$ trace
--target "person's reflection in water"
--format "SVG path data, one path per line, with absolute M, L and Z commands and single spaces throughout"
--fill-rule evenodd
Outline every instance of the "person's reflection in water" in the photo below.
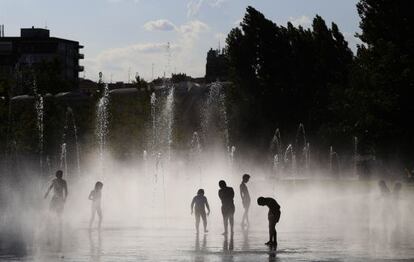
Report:
M 223 250 L 224 252 L 229 251 L 233 251 L 234 246 L 233 235 L 232 236 L 231 234 L 230 239 L 230 241 L 226 235 L 223 242 Z
M 233 252 L 232 252 L 234 247 L 233 244 L 233 234 L 231 234 L 230 239 L 226 235 L 224 238 L 223 244 L 223 248 L 222 261 L 225 262 L 230 262 L 234 261 Z
M 204 256 L 206 251 L 207 241 L 207 236 L 208 235 L 204 234 L 202 245 L 200 249 L 200 241 L 199 234 L 196 234 L 195 245 L 195 254 L 196 252 L 195 261 L 198 262 L 204 262 Z
M 276 255 L 276 251 L 272 250 L 273 247 L 269 247 L 270 251 L 269 249 L 269 260 L 267 261 L 272 262 L 276 262 L 280 261 Z
M 248 229 L 244 229 L 243 231 L 242 229 L 243 237 L 243 243 L 242 250 L 244 251 L 248 251 L 249 249 L 249 233 Z
M 196 234 L 195 246 L 195 250 L 196 252 L 201 251 L 206 251 L 207 239 L 207 235 L 204 235 L 202 245 L 200 249 L 200 241 L 199 234 Z
M 94 239 L 93 238 L 92 232 L 88 231 L 89 240 L 90 248 L 90 253 L 91 261 L 96 262 L 100 262 L 101 260 L 101 256 L 102 250 L 101 251 L 102 244 L 102 240 L 100 231 L 98 234 L 98 238 L 96 243 Z

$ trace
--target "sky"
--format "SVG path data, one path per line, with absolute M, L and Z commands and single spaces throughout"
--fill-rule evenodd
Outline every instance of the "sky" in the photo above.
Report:
M 296 25 L 309 26 L 316 14 L 321 15 L 328 24 L 336 22 L 354 51 L 358 40 L 354 36 L 359 30 L 359 18 L 355 6 L 358 0 L 187 0 L 35 0 L 0 0 L 0 24 L 5 24 L 5 36 L 18 36 L 21 28 L 34 26 L 49 29 L 52 36 L 78 41 L 85 47 L 80 52 L 86 55 L 80 64 L 86 68 L 79 76 L 97 80 L 99 72 L 103 72 L 105 81 L 128 81 L 133 79 L 137 73 L 147 80 L 166 74 L 182 72 L 194 77 L 202 77 L 205 73 L 206 53 L 211 48 L 223 47 L 227 33 L 239 24 L 244 15 L 246 7 L 251 5 L 277 24 L 284 25 L 289 21 Z

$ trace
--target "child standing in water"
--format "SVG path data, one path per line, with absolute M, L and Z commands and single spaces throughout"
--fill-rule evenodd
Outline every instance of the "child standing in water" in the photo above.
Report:
M 244 211 L 241 224 L 243 230 L 246 226 L 246 230 L 249 226 L 249 223 L 248 214 L 251 200 L 250 197 L 249 191 L 246 184 L 249 182 L 250 176 L 249 174 L 244 174 L 242 178 L 242 182 L 240 185 L 240 195 L 242 200 L 243 208 L 244 206 Z
M 208 232 L 207 227 L 207 221 L 205 209 L 207 208 L 208 213 L 206 214 L 209 215 L 210 213 L 210 208 L 207 199 L 204 195 L 204 191 L 203 189 L 199 189 L 196 196 L 193 199 L 191 205 L 191 214 L 193 214 L 194 206 L 195 208 L 195 225 L 197 233 L 198 234 L 199 233 L 199 229 L 200 217 L 201 217 L 203 221 L 204 231 L 206 233 Z
M 99 182 L 96 182 L 94 190 L 92 190 L 88 198 L 90 200 L 92 200 L 91 215 L 91 217 L 89 225 L 89 229 L 91 229 L 94 221 L 95 215 L 95 213 L 97 213 L 99 218 L 98 227 L 99 231 L 101 229 L 102 219 L 101 199 L 102 193 L 103 183 L 98 181 Z

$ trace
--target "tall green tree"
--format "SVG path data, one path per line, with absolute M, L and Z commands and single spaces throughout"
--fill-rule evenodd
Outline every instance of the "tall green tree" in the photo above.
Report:
M 413 136 L 414 128 L 409 120 L 414 112 L 414 105 L 412 101 L 414 94 L 414 18 L 411 13 L 414 6 L 414 2 L 410 1 L 375 0 L 360 0 L 357 6 L 358 13 L 361 18 L 360 26 L 362 33 L 358 35 L 364 44 L 359 47 L 356 67 L 361 72 L 360 77 L 354 84 L 366 97 L 370 97 L 365 105 L 360 104 L 359 107 L 365 106 L 365 114 L 371 116 L 370 121 L 361 121 L 368 132 L 372 133 L 371 140 L 375 140 L 374 144 L 380 153 L 389 158 L 393 155 L 400 157 L 413 155 L 414 140 Z
M 299 123 L 304 123 L 314 135 L 318 133 L 323 123 L 331 117 L 329 108 L 334 102 L 333 98 L 334 90 L 342 88 L 346 85 L 348 77 L 348 70 L 353 60 L 353 55 L 337 25 L 333 23 L 330 29 L 321 16 L 316 16 L 310 29 L 295 27 L 289 22 L 286 27 L 277 25 L 252 7 L 248 7 L 244 18 L 239 27 L 233 29 L 228 35 L 226 51 L 229 58 L 231 79 L 233 83 L 227 94 L 229 109 L 232 138 L 239 144 L 246 143 L 249 148 L 256 148 L 261 152 L 268 147 L 275 128 L 277 127 L 294 136 L 287 139 L 293 140 Z

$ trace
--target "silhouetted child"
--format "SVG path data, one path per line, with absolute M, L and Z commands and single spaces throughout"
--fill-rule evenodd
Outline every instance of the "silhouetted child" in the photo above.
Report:
M 227 236 L 228 230 L 228 223 L 230 223 L 231 233 L 233 236 L 234 220 L 235 207 L 234 204 L 234 192 L 233 188 L 227 186 L 225 181 L 221 180 L 220 182 L 219 180 L 219 185 L 220 189 L 218 193 L 219 197 L 220 198 L 222 203 L 222 207 L 221 208 L 223 217 L 224 231 L 223 235 Z
M 268 215 L 269 227 L 269 241 L 264 244 L 277 248 L 277 240 L 276 223 L 279 222 L 280 217 L 281 213 L 280 210 L 280 206 L 275 199 L 271 198 L 258 197 L 257 201 L 258 205 L 263 206 L 267 206 L 269 209 Z
M 246 185 L 249 181 L 250 177 L 250 175 L 246 174 L 244 174 L 242 178 L 242 182 L 240 185 L 240 193 L 242 201 L 243 207 L 244 207 L 244 211 L 241 223 L 242 228 L 244 228 L 244 226 L 248 227 L 249 225 L 248 213 L 251 201 L 250 194 L 249 196 L 249 191 Z
M 91 212 L 91 216 L 89 225 L 89 229 L 91 229 L 94 221 L 95 215 L 95 213 L 97 213 L 99 218 L 98 224 L 98 228 L 100 231 L 102 222 L 102 216 L 101 201 L 102 193 L 103 183 L 98 181 L 99 182 L 96 182 L 94 190 L 91 191 L 88 198 L 90 200 L 92 200 Z
M 208 216 L 210 213 L 210 208 L 207 199 L 204 195 L 204 191 L 203 189 L 199 189 L 196 196 L 193 199 L 191 203 L 191 214 L 193 214 L 193 210 L 195 209 L 195 225 L 197 233 L 199 232 L 199 228 L 200 218 L 201 217 L 203 221 L 204 231 L 206 233 L 208 232 L 207 227 L 207 220 L 205 209 L 207 208 L 208 213 L 207 214 Z
M 45 200 L 52 189 L 53 189 L 53 196 L 50 202 L 49 207 L 51 211 L 57 215 L 58 221 L 57 219 L 58 225 L 58 239 L 57 243 L 59 247 L 61 246 L 63 233 L 62 228 L 62 215 L 64 210 L 64 206 L 66 199 L 68 195 L 67 185 L 66 181 L 62 178 L 63 176 L 63 171 L 59 170 L 56 173 L 56 178 L 52 182 L 44 196 Z M 48 238 L 48 244 L 50 241 Z
M 55 212 L 60 218 L 62 214 L 64 209 L 64 206 L 68 193 L 66 180 L 62 179 L 63 175 L 63 171 L 59 170 L 56 173 L 56 177 L 52 182 L 50 186 L 45 194 L 44 198 L 48 198 L 47 197 L 49 193 L 53 188 L 53 196 L 50 203 L 50 210 L 54 212 Z

